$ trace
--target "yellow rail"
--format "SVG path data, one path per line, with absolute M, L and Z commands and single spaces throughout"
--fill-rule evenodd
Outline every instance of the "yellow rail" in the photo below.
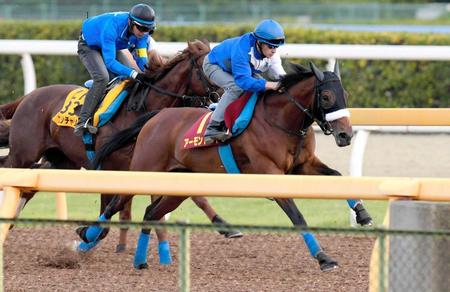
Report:
M 55 192 L 96 192 L 107 193 L 173 195 L 209 196 L 248 197 L 280 197 L 326 199 L 345 199 L 355 197 L 363 199 L 384 200 L 394 197 L 403 197 L 416 200 L 439 201 L 450 201 L 450 179 L 436 178 L 366 177 L 307 176 L 247 174 L 234 175 L 226 174 L 182 173 L 145 172 L 117 171 L 91 171 L 40 169 L 0 169 L 0 187 L 12 187 L 22 189 Z
M 450 126 L 450 109 L 446 108 L 350 108 L 351 116 L 350 116 L 352 125 L 365 125 L 388 126 Z

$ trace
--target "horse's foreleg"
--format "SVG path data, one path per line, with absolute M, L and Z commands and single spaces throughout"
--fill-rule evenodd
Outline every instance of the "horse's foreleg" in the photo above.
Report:
M 119 241 L 117 245 L 116 246 L 116 252 L 123 252 L 126 250 L 127 236 L 128 228 L 124 227 L 126 228 L 120 228 L 119 237 Z M 120 211 L 119 217 L 120 221 L 130 221 L 131 219 L 131 208 L 132 200 L 130 200 L 125 204 L 124 208 Z M 106 208 L 111 201 L 114 197 L 114 196 L 109 195 L 105 194 L 101 194 L 100 214 L 104 213 Z M 105 228 L 105 230 L 109 230 L 109 228 Z
M 205 197 L 191 197 L 191 198 L 197 206 L 198 207 L 203 210 L 203 211 L 207 216 L 212 223 L 222 225 L 228 225 L 228 223 L 217 214 L 217 213 L 212 207 L 208 201 Z M 227 238 L 239 238 L 243 236 L 243 234 L 238 230 L 218 230 L 219 233 Z
M 132 199 L 133 195 L 121 196 L 118 195 L 113 197 L 109 203 L 105 208 L 105 211 L 99 216 L 98 221 L 102 222 L 109 221 L 112 217 L 114 215 L 124 208 L 125 204 Z M 106 236 L 107 231 L 108 230 L 96 224 L 86 227 L 79 227 L 76 231 L 84 243 L 97 243 Z M 81 243 L 81 249 L 79 246 L 79 251 L 87 251 L 83 249 L 88 247 Z M 93 247 L 91 246 L 89 249 Z
M 334 269 L 338 267 L 338 263 L 332 258 L 325 254 L 317 240 L 313 234 L 309 232 L 300 232 L 308 248 L 311 255 L 318 260 L 320 267 L 321 271 L 329 271 Z M 307 223 L 300 211 L 296 206 L 293 199 L 284 199 L 276 198 L 275 200 L 282 209 L 290 219 L 292 223 L 296 226 L 306 227 Z
M 168 240 L 168 233 L 166 228 L 156 228 L 155 232 L 156 232 L 158 239 L 158 247 L 159 263 L 162 265 L 170 265 L 172 262 L 172 258 L 170 250 L 170 244 Z M 156 201 L 161 197 L 159 196 L 151 196 L 151 201 L 152 203 Z M 163 216 L 159 221 L 159 222 L 164 223 L 166 220 L 166 216 Z
M 316 157 L 314 156 L 310 161 L 294 169 L 293 173 L 303 175 L 326 175 L 339 176 L 343 175 L 340 172 L 329 167 L 323 163 Z M 372 219 L 368 212 L 365 208 L 361 199 L 348 199 L 347 202 L 348 206 L 356 213 L 356 222 L 362 226 L 371 226 L 373 223 Z
M 144 216 L 144 221 L 156 221 L 161 219 L 168 213 L 176 209 L 187 197 L 179 197 L 171 196 L 169 197 L 160 197 L 147 207 Z M 147 261 L 148 246 L 150 239 L 150 233 L 151 229 L 143 228 L 139 236 L 135 253 L 134 262 L 134 267 L 137 269 L 143 269 L 148 268 Z

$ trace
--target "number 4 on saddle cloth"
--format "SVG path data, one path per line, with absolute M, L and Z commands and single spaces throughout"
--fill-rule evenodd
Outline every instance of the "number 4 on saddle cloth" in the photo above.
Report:
M 218 146 L 219 154 L 227 173 L 241 173 L 234 159 L 229 142 L 225 144 L 220 144 L 217 142 L 206 144 L 204 140 L 204 134 L 211 118 L 212 112 L 208 112 L 200 117 L 190 128 L 184 135 L 182 149 L 190 149 L 202 147 Z M 257 93 L 249 92 L 245 92 L 242 96 L 230 104 L 225 111 L 225 123 L 228 129 L 231 129 L 232 138 L 241 134 L 246 129 L 252 118 L 256 103 L 258 99 Z
M 107 88 L 111 88 L 106 94 L 93 117 L 93 126 L 98 128 L 106 124 L 114 115 L 120 107 L 122 103 L 128 95 L 129 91 L 128 88 L 129 80 L 114 79 Z M 79 107 L 83 105 L 88 89 L 84 87 L 80 87 L 70 92 L 67 96 L 61 109 L 52 119 L 55 124 L 62 127 L 70 127 L 74 128 L 78 122 L 78 116 L 75 111 Z M 87 132 L 83 134 L 83 141 L 85 145 L 87 156 L 91 161 L 95 155 L 93 138 L 92 134 Z M 90 87 L 86 81 L 86 87 Z

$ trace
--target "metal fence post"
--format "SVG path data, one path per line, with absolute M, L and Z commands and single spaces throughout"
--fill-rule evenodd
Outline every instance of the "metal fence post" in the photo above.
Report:
M 179 258 L 179 287 L 181 292 L 190 292 L 190 242 L 189 237 L 190 231 L 188 227 L 184 226 L 180 228 L 180 233 Z
M 379 237 L 379 292 L 384 292 L 386 291 L 385 286 L 386 285 L 385 280 L 385 262 L 386 258 L 385 256 L 386 248 L 385 243 L 386 237 L 385 232 L 382 231 L 382 232 Z

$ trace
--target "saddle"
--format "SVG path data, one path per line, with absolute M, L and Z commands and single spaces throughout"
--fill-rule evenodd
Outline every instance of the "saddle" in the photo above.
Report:
M 258 99 L 257 93 L 249 92 L 245 92 L 242 96 L 230 104 L 225 111 L 225 123 L 228 129 L 230 129 L 233 137 L 235 137 L 239 135 L 246 129 L 252 118 L 255 106 Z M 210 111 L 201 116 L 189 129 L 184 136 L 182 148 L 185 149 L 189 149 L 203 147 L 215 146 L 219 144 L 216 140 L 214 143 L 206 144 L 204 140 L 204 134 L 208 125 L 212 115 L 212 111 Z
M 119 78 L 115 78 L 109 83 L 105 95 L 95 113 L 93 117 L 93 125 L 96 127 L 100 127 L 107 123 L 112 118 L 119 108 L 122 103 L 129 94 L 129 80 L 123 80 Z M 67 96 L 61 109 L 52 119 L 53 122 L 59 126 L 66 127 L 70 127 L 74 128 L 78 122 L 78 116 L 75 110 L 83 104 L 89 88 L 81 87 L 83 88 L 78 88 L 70 92 Z M 93 83 L 85 82 L 86 87 L 91 87 Z

